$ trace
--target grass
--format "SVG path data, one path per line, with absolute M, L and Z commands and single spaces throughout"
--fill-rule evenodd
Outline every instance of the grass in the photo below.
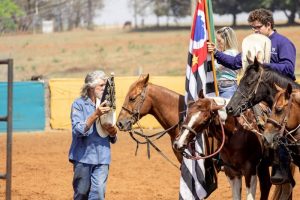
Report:
M 70 32 L 47 34 L 23 35 L 4 36 L 0 37 L 0 50 L 1 58 L 10 57 L 14 59 L 14 76 L 15 80 L 29 80 L 32 75 L 42 75 L 47 78 L 60 77 L 82 77 L 89 71 L 97 69 L 102 69 L 109 73 L 113 70 L 117 76 L 127 76 L 136 75 L 140 72 L 149 73 L 152 75 L 184 75 L 185 71 L 190 32 L 189 30 L 177 30 L 158 32 L 125 32 L 116 29 L 110 30 L 99 29 L 93 32 L 89 31 L 81 30 Z M 300 32 L 300 26 L 296 27 L 282 27 L 278 28 L 278 32 L 288 37 L 295 45 L 298 50 L 300 46 L 300 37 L 298 33 Z M 251 33 L 251 30 L 236 30 L 236 32 L 240 43 L 245 36 Z M 296 73 L 300 74 L 299 63 L 296 69 Z M 297 53 L 297 60 L 300 59 L 299 49 Z

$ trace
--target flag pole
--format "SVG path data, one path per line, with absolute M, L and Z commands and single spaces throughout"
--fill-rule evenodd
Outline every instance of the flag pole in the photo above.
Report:
M 205 11 L 206 23 L 207 21 L 206 25 L 208 36 L 208 38 L 210 42 L 214 42 L 216 41 L 212 41 L 210 25 L 210 19 L 208 6 L 207 1 L 210 1 L 208 0 L 203 0 L 202 1 L 205 1 L 204 2 Z M 218 92 L 217 82 L 215 66 L 214 58 L 214 54 L 215 53 L 211 52 L 211 56 L 212 68 L 213 72 L 214 84 L 215 92 L 216 96 L 219 96 L 219 90 Z M 198 0 L 200 1 L 199 2 L 201 1 L 201 0 Z

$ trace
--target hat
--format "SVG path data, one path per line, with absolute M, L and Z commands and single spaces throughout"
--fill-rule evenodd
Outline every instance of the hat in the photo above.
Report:
M 255 57 L 257 57 L 258 61 L 262 63 L 268 63 L 270 62 L 271 50 L 271 41 L 267 36 L 260 34 L 255 33 L 250 35 L 245 38 L 244 39 L 242 43 L 242 66 L 244 71 L 251 63 L 253 63 Z

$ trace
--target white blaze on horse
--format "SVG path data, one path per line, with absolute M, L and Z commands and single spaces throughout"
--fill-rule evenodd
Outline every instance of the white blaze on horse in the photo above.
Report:
M 173 146 L 179 151 L 182 152 L 188 147 L 192 153 L 193 151 L 191 144 L 196 134 L 206 134 L 211 135 L 216 139 L 221 147 L 220 156 L 224 163 L 224 170 L 232 189 L 232 199 L 241 199 L 241 189 L 242 183 L 241 179 L 243 175 L 245 178 L 247 196 L 247 200 L 255 199 L 257 178 L 256 173 L 260 179 L 261 199 L 268 199 L 269 190 L 271 186 L 268 171 L 268 166 L 264 165 L 259 165 L 262 157 L 262 147 L 261 136 L 257 134 L 258 132 L 254 117 L 252 112 L 244 113 L 243 117 L 239 118 L 231 116 L 226 117 L 218 110 L 223 109 L 224 105 L 218 105 L 219 98 L 204 98 L 203 94 L 200 94 L 198 100 L 189 104 L 186 117 L 184 121 L 179 135 L 176 139 Z M 221 144 L 224 138 L 225 140 L 223 147 Z M 201 159 L 201 157 L 196 157 L 196 159 Z

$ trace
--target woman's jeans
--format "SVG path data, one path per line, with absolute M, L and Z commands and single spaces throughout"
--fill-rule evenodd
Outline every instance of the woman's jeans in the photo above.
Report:
M 221 97 L 230 99 L 233 95 L 237 89 L 237 84 L 233 84 L 232 86 L 224 87 L 223 87 L 219 85 L 219 96 Z
M 105 164 L 94 165 L 81 163 L 77 162 L 74 162 L 74 173 L 73 182 L 74 196 L 74 200 L 104 200 L 105 198 L 105 192 L 108 175 L 109 169 L 109 165 Z

